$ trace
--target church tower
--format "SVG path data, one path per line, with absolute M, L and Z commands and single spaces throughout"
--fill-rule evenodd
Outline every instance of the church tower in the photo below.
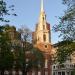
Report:
M 36 36 L 37 34 L 36 39 L 37 41 L 35 42 L 40 43 L 40 42 L 43 43 L 49 43 L 50 41 L 50 33 L 49 35 L 50 31 L 50 26 L 46 21 L 46 16 L 43 6 L 43 0 L 41 0 L 41 10 L 39 19 L 38 23 L 36 27 Z
M 50 54 L 51 48 L 51 38 L 50 25 L 46 20 L 46 15 L 44 9 L 44 4 L 43 0 L 41 0 L 41 6 L 39 19 L 37 25 L 36 23 L 36 28 L 34 33 L 33 31 L 33 38 L 32 36 L 33 41 L 33 45 L 38 48 L 42 51 Z

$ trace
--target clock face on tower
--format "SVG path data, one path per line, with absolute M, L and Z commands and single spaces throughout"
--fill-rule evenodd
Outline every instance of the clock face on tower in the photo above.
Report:
M 45 45 L 45 48 L 48 48 L 48 45 Z

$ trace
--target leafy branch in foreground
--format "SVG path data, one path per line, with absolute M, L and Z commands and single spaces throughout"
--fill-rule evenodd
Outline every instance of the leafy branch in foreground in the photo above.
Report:
M 14 5 L 12 5 L 8 7 L 7 8 L 7 4 L 4 0 L 0 0 L 0 21 L 4 22 L 8 22 L 10 21 L 6 19 L 3 17 L 7 15 L 8 16 L 12 14 L 8 12 L 11 10 L 14 11 L 14 7 L 13 9 Z M 11 15 L 17 16 L 15 13 Z

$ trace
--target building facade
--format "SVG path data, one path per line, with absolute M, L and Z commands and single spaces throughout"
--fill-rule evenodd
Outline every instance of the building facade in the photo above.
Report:
M 69 58 L 68 56 L 68 58 L 64 63 L 60 64 L 57 62 L 53 63 L 52 66 L 52 75 L 75 75 L 75 52 L 73 52 Z M 55 51 L 58 49 L 56 48 L 55 47 L 56 50 Z M 58 46 L 57 45 L 57 47 L 58 47 Z M 55 54 L 55 56 L 56 56 L 56 55 Z
M 73 71 L 75 67 L 75 63 L 71 63 L 67 62 L 69 63 L 64 63 L 63 65 L 55 64 L 53 64 L 52 69 L 52 75 L 74 75 L 73 72 Z

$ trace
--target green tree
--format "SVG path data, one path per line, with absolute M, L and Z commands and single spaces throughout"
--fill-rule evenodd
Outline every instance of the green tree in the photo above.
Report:
M 31 32 L 28 28 L 24 28 L 23 26 L 23 28 L 19 30 L 22 35 L 21 34 L 22 38 L 22 43 L 23 41 L 22 46 L 22 48 L 20 52 L 19 58 L 20 66 L 22 70 L 23 75 L 27 75 L 27 72 L 34 68 L 36 68 L 36 69 L 43 66 L 43 61 L 44 57 L 42 53 L 41 51 L 40 53 L 40 50 L 33 47 L 33 46 L 30 40 L 28 39 L 31 39 Z M 29 56 L 29 58 L 27 56 L 27 55 L 28 51 L 30 54 L 28 54 Z M 25 60 L 28 59 L 30 59 L 27 61 Z M 38 66 L 39 65 L 41 66 Z
M 37 48 L 34 48 L 31 50 L 33 55 L 32 64 L 31 68 L 40 69 L 44 66 L 44 61 L 45 63 L 44 59 L 45 59 L 42 52 Z
M 75 39 L 75 1 L 73 0 L 63 0 L 63 3 L 67 5 L 67 10 L 65 10 L 65 12 L 63 16 L 59 17 L 60 21 L 58 25 L 54 25 L 53 27 L 55 31 L 57 31 L 62 32 L 59 34 L 63 36 L 63 40 L 70 40 L 74 41 Z
M 65 62 L 66 60 L 70 59 L 71 61 L 70 57 L 71 59 L 71 55 L 74 51 L 75 47 L 74 44 L 75 46 L 75 41 L 74 43 L 71 41 L 65 40 L 67 41 L 62 41 L 57 43 L 57 48 L 58 46 L 57 53 L 57 58 L 56 58 L 59 63 L 61 64 Z
M 0 26 L 0 65 L 1 75 L 4 75 L 4 70 L 8 70 L 13 67 L 13 55 L 11 51 L 11 44 L 9 39 L 7 38 L 10 38 L 6 35 L 5 30 L 5 26 Z
M 9 13 L 9 11 L 14 11 L 14 7 L 13 9 L 14 5 L 12 5 L 8 7 L 7 6 L 7 2 L 4 0 L 0 0 L 0 21 L 3 22 L 9 22 L 9 20 L 5 19 L 4 15 L 5 16 L 7 16 L 11 15 L 18 16 L 14 13 Z
M 61 42 L 59 42 L 57 46 L 58 46 L 57 53 L 57 59 L 59 63 L 62 63 L 66 61 L 72 54 L 75 50 L 75 1 L 73 0 L 62 0 L 64 5 L 67 5 L 67 9 L 65 11 L 64 15 L 60 17 L 59 16 L 60 21 L 58 25 L 54 25 L 53 28 L 54 31 L 59 32 L 60 32 L 60 36 L 64 37 L 62 39 L 64 40 Z
M 64 43 L 61 43 L 63 45 L 58 48 L 59 49 L 58 52 L 60 51 L 60 49 L 64 52 L 64 50 L 69 49 L 70 48 L 70 51 L 69 52 L 70 54 L 72 54 L 72 52 L 74 52 L 75 51 L 75 2 L 73 0 L 62 0 L 63 1 L 63 4 L 67 5 L 67 10 L 65 11 L 65 14 L 63 16 L 59 17 L 60 21 L 58 25 L 55 25 L 53 26 L 53 30 L 57 32 L 60 32 L 60 36 L 62 36 L 63 37 L 63 41 L 71 41 L 72 43 L 69 44 L 69 45 L 67 45 L 68 43 L 66 43 L 64 42 Z M 64 59 L 66 60 L 65 58 L 67 57 L 64 57 Z M 64 45 L 66 46 L 64 47 Z M 61 49 L 64 49 L 64 50 Z M 63 46 L 63 48 L 62 47 Z M 70 51 L 71 51 L 71 52 Z M 61 59 L 62 59 L 62 58 Z
M 26 66 L 26 55 L 25 55 L 27 50 L 29 50 L 29 46 L 31 46 L 27 44 L 29 39 L 27 39 L 31 37 L 30 36 L 31 33 L 29 28 L 21 27 L 23 28 L 21 28 L 18 30 L 21 34 L 22 46 L 21 55 L 20 53 L 21 57 L 20 55 L 21 58 L 20 59 L 22 60 L 20 64 L 21 64 L 22 69 L 22 73 L 23 75 L 27 75 Z
M 22 73 L 23 75 L 25 74 L 25 75 L 27 75 L 27 72 L 28 72 L 35 68 L 36 70 L 43 67 L 44 64 L 43 63 L 44 62 L 44 57 L 41 51 L 40 50 L 33 47 L 32 44 L 28 43 L 27 48 L 25 49 L 25 48 L 18 47 L 17 65 L 16 65 L 16 69 L 21 69 L 22 70 Z M 25 50 L 25 51 L 24 51 Z M 25 53 L 24 53 L 25 52 Z

